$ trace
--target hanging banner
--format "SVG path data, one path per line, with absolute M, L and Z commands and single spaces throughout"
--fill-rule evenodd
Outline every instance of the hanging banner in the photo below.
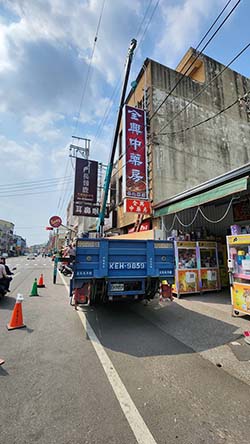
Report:
M 97 184 L 98 166 L 98 162 L 85 159 L 76 158 L 75 179 L 74 198 L 74 202 L 73 215 L 86 215 L 80 211 L 80 207 L 86 204 L 95 204 L 97 200 Z
M 124 108 L 124 127 L 125 165 L 124 196 L 135 198 L 146 199 L 148 198 L 147 176 L 146 142 L 146 111 L 126 105 Z

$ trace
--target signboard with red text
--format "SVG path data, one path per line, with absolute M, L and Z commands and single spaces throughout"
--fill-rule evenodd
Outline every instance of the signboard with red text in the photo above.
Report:
M 150 215 L 151 213 L 151 204 L 150 202 L 145 200 L 135 199 L 125 198 L 124 201 L 124 212 L 135 213 L 139 214 Z
M 148 199 L 147 172 L 146 145 L 146 113 L 144 110 L 126 105 L 124 108 L 124 139 L 125 153 L 124 196 L 133 198 Z

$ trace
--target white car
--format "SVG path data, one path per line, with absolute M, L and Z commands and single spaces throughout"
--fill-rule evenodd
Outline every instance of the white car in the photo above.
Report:
M 31 254 L 27 256 L 27 260 L 34 260 L 35 258 L 36 257 L 32 254 Z

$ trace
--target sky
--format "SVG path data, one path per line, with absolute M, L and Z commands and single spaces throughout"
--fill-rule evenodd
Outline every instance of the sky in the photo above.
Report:
M 15 233 L 23 236 L 29 245 L 46 242 L 49 232 L 45 230 L 51 215 L 60 215 L 66 224 L 66 209 L 73 187 L 74 166 L 69 156 L 69 146 L 72 142 L 72 135 L 91 139 L 90 158 L 107 164 L 111 147 L 128 48 L 132 38 L 137 38 L 138 44 L 132 64 L 129 85 L 136 78 L 146 58 L 151 58 L 162 64 L 174 69 L 190 46 L 196 47 L 228 0 L 37 0 L 0 0 L 0 219 L 12 221 L 15 225 Z M 241 0 L 229 19 L 207 47 L 204 53 L 226 65 L 250 40 L 249 18 L 250 14 L 250 0 Z M 250 48 L 230 68 L 250 78 Z M 231 0 L 219 24 L 238 0 Z

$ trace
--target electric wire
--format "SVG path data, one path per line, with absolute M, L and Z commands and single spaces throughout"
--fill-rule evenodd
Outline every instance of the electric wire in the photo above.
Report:
M 66 164 L 64 177 L 66 177 L 69 163 L 69 158 L 67 158 L 67 160 Z M 62 197 L 62 194 L 61 194 L 58 201 L 57 210 L 58 211 Z
M 43 185 L 39 185 L 26 187 L 13 188 L 9 189 L 0 190 L 0 198 L 3 194 L 10 193 L 15 193 L 18 197 L 19 193 L 32 191 L 39 190 L 44 190 L 44 191 L 52 189 L 50 188 L 55 188 L 59 186 L 67 185 L 71 181 L 68 179 L 64 181 L 60 181 L 60 183 L 55 183 Z
M 238 0 L 237 2 L 224 19 L 219 26 L 214 32 L 206 44 L 202 47 L 201 51 L 198 51 L 197 55 L 196 56 L 192 62 L 184 72 L 179 79 L 167 94 L 167 95 L 162 101 L 153 113 L 149 118 L 150 121 L 155 116 L 166 101 L 186 75 L 190 68 L 195 62 L 198 58 L 203 52 L 205 48 L 209 45 L 215 36 L 229 18 L 241 1 L 242 0 Z
M 98 37 L 99 30 L 101 23 L 101 19 L 102 19 L 105 2 L 107 0 L 103 0 L 100 13 L 96 31 L 92 49 L 91 55 L 88 66 L 86 78 L 83 87 L 78 113 L 76 122 L 74 130 L 75 135 L 78 128 L 78 127 L 83 101 L 86 91 L 88 82 L 89 82 L 90 75 L 92 64 L 94 54 Z
M 122 73 L 120 73 L 118 80 L 115 87 L 114 88 L 110 98 L 111 103 L 108 105 L 104 113 L 103 119 L 102 120 L 98 127 L 96 134 L 92 143 L 92 145 L 96 145 L 95 144 L 99 138 L 102 133 L 102 131 L 107 120 L 110 115 L 112 109 L 115 105 L 115 101 L 112 102 L 113 98 L 115 99 L 118 95 L 119 87 L 120 86 L 122 81 L 121 80 Z M 136 33 L 136 37 L 140 35 L 139 34 L 146 19 L 146 17 L 149 11 L 153 0 L 150 0 L 141 22 Z M 142 38 L 143 37 L 144 37 L 146 33 L 150 23 L 152 20 L 154 14 L 159 3 L 159 1 L 157 1 L 157 3 L 154 8 L 153 13 L 152 13 L 149 21 L 145 29 L 144 30 Z M 142 41 L 141 37 L 139 44 L 137 44 L 137 46 L 136 50 L 137 50 Z M 134 59 L 136 56 L 136 52 L 135 50 Z
M 208 121 L 212 120 L 220 115 L 232 107 L 240 101 L 244 96 L 237 99 L 232 103 L 225 108 L 224 108 L 217 113 L 212 116 L 189 127 L 187 127 L 183 129 L 169 133 L 162 133 L 162 135 L 174 135 L 182 133 L 195 128 L 203 124 L 208 122 Z M 249 90 L 247 94 L 249 94 L 250 92 Z
M 38 191 L 34 193 L 29 193 L 13 194 L 1 195 L 0 197 L 3 198 L 26 196 L 31 195 L 35 195 L 47 193 L 59 192 L 63 191 L 60 189 L 52 189 L 54 190 Z M 65 188 L 66 190 L 69 188 Z
M 159 131 L 156 135 L 162 135 L 166 134 L 161 132 L 168 126 L 183 112 L 193 103 L 195 99 L 201 95 L 210 85 L 228 69 L 246 50 L 250 47 L 250 43 L 248 43 L 224 68 L 206 84 L 190 101 L 167 122 Z M 229 106 L 230 107 L 237 102 L 239 98 L 234 103 Z
M 3 188 L 9 188 L 13 187 L 15 188 L 21 186 L 19 187 L 24 187 L 34 185 L 34 186 L 39 184 L 43 185 L 47 185 L 45 184 L 48 183 L 48 185 L 52 183 L 60 182 L 62 180 L 70 178 L 70 176 L 62 177 L 61 177 L 36 180 L 32 181 L 16 182 L 14 183 L 0 184 L 0 190 Z
M 230 4 L 232 0 L 228 0 L 228 1 L 224 7 L 218 15 L 214 21 L 211 25 L 208 30 L 204 35 L 195 48 L 195 51 L 197 51 L 200 46 L 208 35 L 224 12 L 229 4 Z M 189 62 L 192 58 L 192 53 L 188 59 L 187 59 L 182 68 L 182 71 L 185 67 Z M 188 68 L 188 70 L 189 70 L 192 65 L 191 64 Z
M 149 0 L 148 5 L 146 9 L 141 22 L 136 33 L 135 38 L 138 39 L 140 33 L 145 20 L 146 20 L 146 17 L 150 9 L 151 5 L 153 1 L 154 0 Z
M 154 15 L 159 4 L 159 1 L 161 0 L 157 0 L 153 9 L 150 17 L 148 22 L 140 39 L 137 45 L 136 52 L 142 43 L 146 33 L 149 27 L 149 25 L 150 25 Z

